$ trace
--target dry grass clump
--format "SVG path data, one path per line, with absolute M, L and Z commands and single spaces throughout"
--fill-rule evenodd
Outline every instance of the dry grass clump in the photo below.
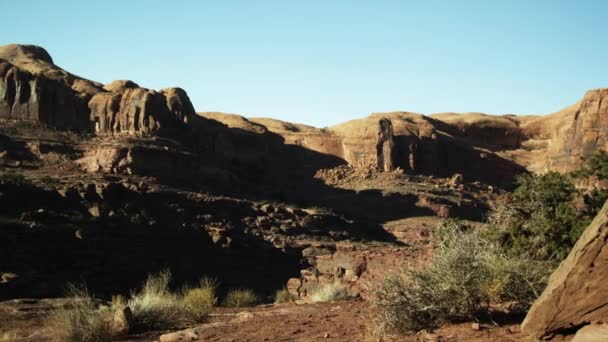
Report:
M 215 292 L 217 285 L 215 281 L 206 278 L 200 279 L 198 287 L 187 287 L 177 293 L 170 290 L 171 273 L 167 270 L 153 275 L 149 275 L 141 290 L 133 293 L 127 303 L 133 313 L 133 318 L 137 329 L 163 329 L 175 327 L 188 323 L 199 322 L 208 315 L 217 302 Z
M 179 292 L 172 292 L 170 288 L 171 274 L 168 270 L 149 275 L 140 290 L 132 293 L 128 300 L 122 296 L 113 296 L 111 306 L 102 306 L 90 296 L 86 289 L 71 287 L 68 294 L 73 300 L 72 306 L 55 310 L 49 317 L 48 326 L 55 340 L 60 341 L 75 341 L 86 342 L 109 341 L 117 335 L 113 326 L 114 313 L 118 310 L 128 307 L 132 315 L 128 329 L 138 331 L 153 329 L 165 329 L 179 327 L 185 324 L 199 322 L 207 316 L 217 302 L 215 292 L 217 285 L 215 281 L 204 278 L 200 280 L 198 286 L 185 288 Z
M 314 302 L 326 302 L 344 300 L 348 299 L 349 295 L 347 289 L 338 282 L 336 282 L 325 285 L 316 289 L 311 295 L 311 300 Z
M 111 325 L 112 319 L 112 310 L 107 307 L 100 307 L 84 288 L 69 287 L 68 294 L 73 303 L 71 307 L 58 309 L 51 314 L 48 319 L 47 325 L 53 340 L 65 342 L 100 342 L 111 341 L 114 336 L 114 333 Z
M 274 302 L 277 303 L 283 303 L 294 302 L 297 298 L 298 297 L 289 292 L 287 288 L 283 288 L 278 290 L 277 290 L 274 297 Z
M 217 302 L 217 298 L 215 292 L 217 286 L 217 282 L 208 278 L 204 278 L 199 281 L 198 287 L 191 288 L 187 288 L 183 291 L 183 295 L 181 299 L 187 316 L 191 321 L 201 321 L 209 314 Z
M 184 309 L 181 304 L 178 295 L 171 292 L 169 286 L 171 279 L 171 273 L 166 270 L 154 275 L 149 275 L 140 291 L 132 293 L 131 297 L 128 301 L 128 306 L 132 309 L 133 317 L 137 329 L 149 328 L 154 329 L 164 329 L 176 326 L 176 323 L 182 321 Z
M 256 294 L 250 289 L 237 289 L 233 290 L 230 290 L 227 294 L 222 303 L 226 307 L 247 307 L 254 306 L 258 301 Z
M 376 301 L 383 309 L 379 330 L 387 330 L 400 333 L 434 327 L 444 322 L 460 321 L 477 317 L 487 311 L 489 304 L 507 301 L 517 301 L 525 308 L 542 292 L 551 270 L 545 263 L 532 260 L 527 257 L 514 257 L 507 254 L 497 245 L 481 237 L 478 232 L 458 225 L 446 226 L 440 233 L 441 239 L 438 243 L 435 254 L 429 265 L 424 268 L 410 270 L 388 277 L 375 292 Z

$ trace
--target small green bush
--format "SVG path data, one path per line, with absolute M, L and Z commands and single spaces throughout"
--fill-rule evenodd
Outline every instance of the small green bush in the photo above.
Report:
M 382 285 L 375 290 L 375 301 L 383 309 L 380 321 L 381 329 L 400 333 L 434 327 L 443 322 L 460 321 L 477 317 L 485 312 L 491 302 L 516 301 L 526 307 L 537 297 L 544 287 L 551 269 L 546 263 L 532 260 L 528 257 L 514 257 L 505 253 L 501 247 L 483 238 L 477 230 L 454 224 L 442 227 L 442 239 L 437 242 L 436 251 L 428 266 L 387 277 Z
M 230 290 L 227 294 L 223 301 L 223 306 L 228 307 L 247 307 L 254 306 L 258 302 L 258 298 L 252 290 L 248 289 L 238 289 L 234 290 Z
M 274 302 L 277 303 L 286 303 L 295 301 L 298 297 L 289 292 L 287 288 L 283 288 L 278 290 L 277 290 L 274 297 Z
M 217 302 L 217 297 L 215 296 L 215 292 L 217 285 L 215 281 L 205 278 L 204 278 L 199 281 L 198 287 L 185 289 L 185 290 L 181 299 L 188 319 L 197 322 L 203 320 L 211 311 Z
M 608 179 L 608 155 L 605 151 L 598 150 L 593 153 L 582 157 L 582 165 L 576 170 L 571 174 L 577 178 L 583 178 L 594 177 L 598 179 L 603 180 Z
M 114 334 L 111 324 L 112 318 L 112 311 L 106 307 L 98 307 L 94 300 L 85 289 L 71 287 L 67 295 L 72 299 L 72 303 L 71 307 L 63 308 L 58 309 L 51 313 L 48 319 L 47 325 L 52 336 L 53 340 L 64 342 L 103 342 L 112 341 Z
M 514 255 L 527 254 L 538 260 L 552 260 L 558 262 L 565 258 L 585 227 L 589 220 L 574 209 L 573 201 L 577 193 L 571 179 L 554 171 L 543 175 L 525 174 L 519 177 L 517 182 L 518 186 L 512 196 L 506 198 L 490 216 L 486 237 L 490 238 L 508 248 Z
M 311 300 L 314 302 L 325 302 L 345 300 L 349 299 L 349 294 L 347 290 L 343 285 L 337 281 L 318 288 L 311 293 Z

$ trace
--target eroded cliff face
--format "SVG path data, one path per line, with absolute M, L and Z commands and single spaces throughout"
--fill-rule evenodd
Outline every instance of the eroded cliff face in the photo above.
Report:
M 608 129 L 608 89 L 592 90 L 578 103 L 554 114 L 543 116 L 488 115 L 480 113 L 442 113 L 429 116 L 406 112 L 377 113 L 325 129 L 262 118 L 247 119 L 240 116 L 217 113 L 204 113 L 208 120 L 196 114 L 186 92 L 178 87 L 157 91 L 144 88 L 131 81 L 116 81 L 104 86 L 72 74 L 56 66 L 48 53 L 40 47 L 24 45 L 0 46 L 0 119 L 34 122 L 52 128 L 91 132 L 106 136 L 155 137 L 180 138 L 193 152 L 203 155 L 213 154 L 232 161 L 270 160 L 276 157 L 276 146 L 282 145 L 294 147 L 289 151 L 310 150 L 314 155 L 334 157 L 356 167 L 386 171 L 400 168 L 408 173 L 447 176 L 460 172 L 466 180 L 476 180 L 494 183 L 508 183 L 518 173 L 526 169 L 533 172 L 570 171 L 579 165 L 581 156 L 606 148 Z
M 33 74 L 14 65 L 3 59 L 0 59 L 0 119 L 36 122 L 52 128 L 85 131 L 89 129 L 89 115 L 87 105 L 90 95 L 74 90 L 69 83 Z
M 143 88 L 130 81 L 115 81 L 105 86 L 104 91 L 93 96 L 89 103 L 91 121 L 94 123 L 96 133 L 101 133 L 139 135 L 169 135 L 174 134 L 188 122 L 189 118 L 195 115 L 194 109 L 185 91 L 178 88 L 172 88 L 161 90 L 160 92 Z
M 0 47 L 0 119 L 23 121 L 41 124 L 50 128 L 89 132 L 136 135 L 175 135 L 196 113 L 185 91 L 179 88 L 169 88 L 158 91 L 146 89 L 130 81 L 115 81 L 105 86 L 76 76 L 56 66 L 48 53 L 41 47 L 26 45 L 9 45 Z
M 502 157 L 490 150 L 480 148 L 454 133 L 454 128 L 441 121 L 420 114 L 401 112 L 391 113 L 376 113 L 362 119 L 353 120 L 327 129 L 319 129 L 309 126 L 287 123 L 271 119 L 248 119 L 234 115 L 218 113 L 203 113 L 202 115 L 223 123 L 237 130 L 251 130 L 253 123 L 258 130 L 268 131 L 282 137 L 285 144 L 301 147 L 321 154 L 338 158 L 355 167 L 381 171 L 391 171 L 399 167 L 407 173 L 449 176 L 461 172 L 468 180 L 479 180 L 496 183 L 510 182 L 514 175 L 525 170 L 522 166 Z
M 602 150 L 606 151 L 608 146 L 608 89 L 596 89 L 587 92 L 580 102 L 566 112 L 561 114 L 561 127 L 555 129 L 551 137 L 551 144 L 548 149 L 547 154 L 546 169 L 564 172 L 572 171 L 580 162 L 581 157 L 592 153 L 596 150 Z

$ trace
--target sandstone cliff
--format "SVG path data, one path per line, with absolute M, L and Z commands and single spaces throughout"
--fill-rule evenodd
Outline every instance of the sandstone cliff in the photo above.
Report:
M 559 171 L 566 172 L 576 167 L 581 157 L 598 149 L 606 149 L 608 122 L 605 117 L 608 112 L 608 88 L 589 91 L 581 101 L 556 113 L 545 116 L 488 115 L 480 113 L 441 113 L 428 116 L 406 112 L 377 113 L 325 129 L 262 118 L 247 119 L 241 116 L 212 113 L 197 115 L 185 91 L 179 88 L 170 88 L 157 91 L 144 88 L 131 81 L 116 81 L 104 86 L 74 75 L 55 65 L 51 57 L 43 48 L 27 45 L 7 45 L 0 48 L 0 119 L 32 122 L 53 128 L 95 133 L 102 135 L 158 136 L 182 139 L 194 153 L 222 155 L 232 161 L 274 159 L 277 144 L 306 149 L 318 155 L 335 157 L 353 166 L 387 171 L 400 168 L 409 173 L 445 176 L 460 172 L 466 179 L 508 184 L 523 169 L 535 172 Z
M 53 128 L 85 131 L 90 128 L 87 104 L 92 95 L 102 90 L 98 84 L 75 76 L 54 65 L 50 55 L 43 49 L 39 47 L 26 45 L 7 45 L 0 48 L 0 119 L 5 119 L 35 122 L 43 124 Z
M 216 120 L 236 129 L 251 131 L 254 124 L 258 132 L 269 131 L 283 138 L 285 144 L 297 146 L 326 155 L 336 157 L 345 161 L 352 166 L 387 171 L 400 168 L 409 173 L 449 176 L 455 173 L 463 173 L 467 179 L 488 181 L 498 183 L 508 182 L 517 173 L 523 171 L 523 167 L 485 148 L 479 147 L 457 134 L 457 130 L 450 125 L 438 120 L 419 114 L 402 112 L 376 113 L 362 119 L 353 120 L 325 129 L 320 129 L 304 125 L 293 124 L 271 119 L 248 119 L 238 116 L 219 113 L 202 113 L 201 115 Z
M 105 91 L 97 93 L 90 101 L 88 105 L 91 112 L 90 117 L 95 126 L 95 132 L 100 133 L 110 133 L 115 134 L 124 133 L 134 135 L 150 135 L 154 134 L 167 135 L 175 134 L 195 113 L 192 105 L 185 91 L 178 88 L 163 89 L 159 92 L 140 87 L 132 81 L 115 81 L 103 87 Z
M 169 88 L 158 91 L 143 88 L 130 81 L 115 81 L 105 86 L 76 76 L 56 66 L 47 51 L 37 46 L 14 44 L 0 47 L 0 119 L 27 121 L 58 129 L 66 129 L 83 132 L 95 131 L 99 133 L 123 133 L 133 135 L 173 135 L 195 115 L 194 109 L 185 91 L 178 88 Z

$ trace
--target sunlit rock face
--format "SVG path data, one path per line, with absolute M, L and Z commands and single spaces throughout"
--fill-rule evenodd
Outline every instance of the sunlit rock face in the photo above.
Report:
M 94 123 L 95 131 L 99 133 L 142 135 L 169 134 L 176 131 L 185 124 L 196 113 L 185 91 L 179 88 L 170 88 L 159 91 L 143 88 L 130 81 L 116 81 L 104 86 L 105 91 L 97 94 L 91 99 L 88 105 L 91 111 L 91 119 Z
M 41 124 L 51 128 L 85 131 L 90 129 L 88 102 L 91 97 L 100 90 L 100 86 L 93 82 L 79 78 L 54 65 L 50 55 L 43 49 L 39 47 L 26 45 L 9 45 L 0 47 L 0 119 L 32 122 Z
M 552 146 L 549 148 L 547 156 L 547 168 L 553 170 L 564 172 L 573 170 L 580 163 L 581 157 L 592 153 L 596 150 L 607 150 L 608 144 L 608 89 L 596 89 L 587 92 L 584 97 L 571 111 L 570 115 L 563 118 L 565 127 L 560 135 L 554 137 Z

